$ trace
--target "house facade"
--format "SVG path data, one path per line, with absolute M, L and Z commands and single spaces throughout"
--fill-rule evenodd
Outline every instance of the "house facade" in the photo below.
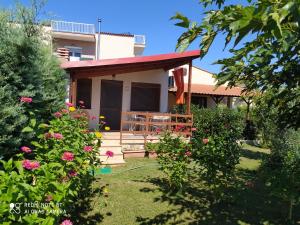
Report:
M 149 56 L 143 56 L 111 59 L 80 61 L 68 61 L 63 63 L 62 66 L 70 75 L 71 80 L 70 91 L 70 99 L 72 103 L 79 105 L 79 101 L 84 101 L 86 109 L 90 116 L 95 119 L 90 120 L 90 127 L 95 129 L 99 122 L 99 115 L 105 116 L 107 124 L 114 130 L 120 130 L 121 116 L 121 112 L 149 112 L 164 113 L 168 112 L 168 84 L 169 70 L 184 65 L 188 62 L 192 66 L 192 60 L 200 56 L 200 51 L 196 50 L 183 53 L 174 53 Z
M 213 107 L 221 102 L 232 108 L 233 98 L 240 95 L 240 90 L 234 89 L 229 90 L 224 86 L 215 91 L 215 81 L 211 74 L 196 67 L 192 67 L 192 60 L 199 57 L 201 51 L 197 50 L 184 53 L 177 53 L 148 56 L 142 56 L 146 45 L 145 36 L 125 33 L 120 34 L 105 32 L 96 32 L 95 25 L 60 21 L 52 21 L 49 29 L 51 36 L 51 42 L 54 53 L 62 60 L 62 66 L 70 75 L 69 100 L 77 105 L 82 100 L 85 104 L 86 110 L 90 116 L 90 128 L 96 128 L 99 123 L 99 115 L 105 116 L 108 124 L 112 130 L 120 130 L 121 113 L 130 111 L 145 112 L 157 112 L 164 113 L 169 112 L 176 103 L 176 97 L 177 89 L 176 84 L 172 78 L 174 69 L 179 67 L 184 68 L 183 78 L 184 84 L 184 103 L 188 105 L 188 114 L 191 102 L 202 107 Z

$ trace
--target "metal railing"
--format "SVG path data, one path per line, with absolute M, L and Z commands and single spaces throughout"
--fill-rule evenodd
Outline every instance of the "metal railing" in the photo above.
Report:
M 126 133 L 141 135 L 144 137 L 144 144 L 148 143 L 147 142 L 148 136 L 155 135 L 165 131 L 170 131 L 175 134 L 182 135 L 189 138 L 192 134 L 193 118 L 192 114 L 187 115 L 181 114 L 177 114 L 154 112 L 138 112 L 132 111 L 130 112 L 122 112 L 121 116 L 120 135 L 120 144 L 122 144 L 123 134 Z
M 51 21 L 51 25 L 52 31 L 61 32 L 79 33 L 84 34 L 95 34 L 95 25 L 91 24 L 80 23 L 61 21 Z
M 146 44 L 146 40 L 145 35 L 134 35 L 134 43 L 138 45 L 145 45 Z

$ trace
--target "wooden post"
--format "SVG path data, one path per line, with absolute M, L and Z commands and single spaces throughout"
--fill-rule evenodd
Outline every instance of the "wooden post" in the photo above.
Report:
M 230 108 L 231 108 L 231 100 L 229 96 L 227 98 L 227 107 Z
M 122 145 L 122 138 L 123 124 L 124 116 L 122 111 L 121 113 L 121 117 L 120 130 L 120 145 Z
M 191 114 L 191 91 L 192 75 L 192 61 L 189 62 L 188 79 L 188 88 L 187 103 L 187 109 L 186 113 L 189 114 Z
M 146 115 L 145 127 L 144 138 L 144 145 L 145 147 L 147 142 L 147 138 L 149 127 L 149 112 L 147 112 Z
M 72 77 L 71 80 L 71 91 L 70 89 L 71 96 L 71 100 L 70 98 L 72 104 L 76 105 L 77 91 L 77 79 Z

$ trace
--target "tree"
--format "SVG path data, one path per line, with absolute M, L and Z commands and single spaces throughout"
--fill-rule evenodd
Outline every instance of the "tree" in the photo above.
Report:
M 188 30 L 178 38 L 177 49 L 183 51 L 194 41 L 199 37 L 201 38 L 200 45 L 202 52 L 202 58 L 208 52 L 217 35 L 221 33 L 225 35 L 224 43 L 225 47 L 232 46 L 229 50 L 232 54 L 230 58 L 220 59 L 215 63 L 223 65 L 221 71 L 217 76 L 219 85 L 228 82 L 229 86 L 233 86 L 237 84 L 246 84 L 246 91 L 259 90 L 262 92 L 269 91 L 275 93 L 267 105 L 277 108 L 279 116 L 277 121 L 281 127 L 291 127 L 296 129 L 300 127 L 300 90 L 299 86 L 300 78 L 300 30 L 299 26 L 300 18 L 300 1 L 290 0 L 257 0 L 259 1 L 248 0 L 248 5 L 226 5 L 224 0 L 199 0 L 206 9 L 205 16 L 201 23 L 192 22 L 188 18 L 178 12 L 173 18 L 180 21 L 175 24 Z
M 31 8 L 26 8 L 22 6 L 18 6 L 14 12 L 1 10 L 0 15 L 0 116 L 0 157 L 7 157 L 15 152 L 19 150 L 20 146 L 28 141 L 32 136 L 32 134 L 22 132 L 22 130 L 29 122 L 30 116 L 28 111 L 34 111 L 38 120 L 41 121 L 49 119 L 54 111 L 59 109 L 63 105 L 66 94 L 66 82 L 64 70 L 60 69 L 58 59 L 52 53 L 51 49 L 46 43 L 38 19 L 39 4 L 34 3 Z M 30 105 L 20 102 L 21 96 L 30 97 L 34 100 Z

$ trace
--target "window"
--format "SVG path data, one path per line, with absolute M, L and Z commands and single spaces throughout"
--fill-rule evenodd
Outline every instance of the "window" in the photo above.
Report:
M 192 95 L 191 102 L 192 104 L 197 105 L 201 108 L 207 108 L 207 97 L 193 96 Z
M 169 88 L 173 88 L 174 86 L 174 76 L 169 76 L 168 79 L 168 86 Z
M 69 49 L 69 56 L 71 57 L 75 57 L 80 59 L 82 54 L 82 48 L 80 47 L 69 46 L 65 46 L 65 48 Z
M 77 101 L 76 103 L 78 107 L 79 105 L 79 101 L 83 101 L 86 109 L 91 109 L 91 103 L 92 85 L 92 79 L 78 79 L 77 82 Z
M 160 91 L 161 89 L 160 84 L 142 83 L 134 83 L 133 81 L 131 89 L 131 110 L 134 111 L 147 111 L 158 112 L 160 108 Z

